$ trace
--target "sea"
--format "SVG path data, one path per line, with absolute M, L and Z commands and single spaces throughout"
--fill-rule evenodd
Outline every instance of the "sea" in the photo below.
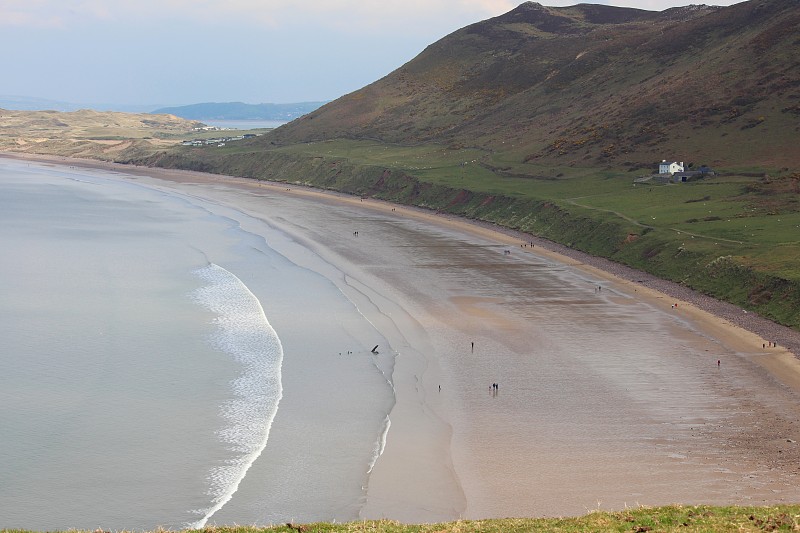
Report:
M 266 129 L 264 128 L 274 129 L 287 123 L 287 121 L 275 120 L 202 120 L 202 122 L 210 126 L 226 129 L 246 130 L 259 129 Z
M 0 501 L 0 528 L 135 530 L 197 528 L 218 523 L 267 524 L 296 520 L 356 520 L 365 499 L 368 474 L 381 452 L 394 399 L 391 349 L 375 355 L 366 347 L 386 342 L 343 292 L 308 264 L 321 261 L 268 221 L 253 219 L 234 209 L 123 174 L 0 158 Z M 286 250 L 311 257 L 301 266 Z

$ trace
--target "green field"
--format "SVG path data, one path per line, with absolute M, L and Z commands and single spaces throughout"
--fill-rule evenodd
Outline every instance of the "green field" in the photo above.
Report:
M 736 256 L 745 264 L 761 270 L 775 272 L 789 280 L 800 280 L 800 208 L 797 194 L 782 188 L 800 183 L 800 177 L 779 170 L 719 169 L 717 176 L 680 184 L 634 183 L 634 179 L 642 173 L 585 168 L 520 166 L 502 173 L 492 170 L 498 166 L 491 155 L 476 149 L 453 149 L 437 146 L 392 147 L 375 143 L 350 141 L 330 141 L 289 147 L 281 151 L 303 157 L 319 157 L 334 161 L 346 161 L 352 164 L 387 168 L 411 175 L 424 182 L 454 189 L 527 200 L 551 201 L 574 213 L 616 222 L 636 233 L 655 230 L 676 249 Z M 230 147 L 228 153 L 236 153 L 237 147 Z M 746 176 L 742 173 L 758 174 L 762 177 Z M 763 179 L 767 173 L 772 179 Z

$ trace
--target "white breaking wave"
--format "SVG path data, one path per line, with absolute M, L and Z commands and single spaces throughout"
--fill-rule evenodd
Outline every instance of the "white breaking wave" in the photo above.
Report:
M 387 415 L 384 420 L 382 431 L 377 440 L 368 469 L 367 474 L 371 474 L 377 461 L 382 455 L 385 449 L 387 436 L 391 425 L 391 421 L 388 415 Z
M 204 517 L 189 525 L 189 529 L 202 529 L 209 519 L 231 499 L 250 467 L 266 447 L 271 426 L 277 412 L 282 395 L 281 370 L 283 351 L 279 337 L 271 326 L 259 301 L 241 280 L 229 271 L 215 264 L 210 264 L 195 273 L 209 284 L 193 292 L 193 298 L 217 316 L 214 321 L 218 329 L 211 338 L 215 347 L 228 354 L 242 366 L 241 375 L 232 382 L 233 398 L 222 405 L 221 412 L 227 424 L 217 432 L 220 440 L 228 444 L 234 455 L 222 465 L 213 467 L 208 476 L 210 486 L 208 492 L 212 499 L 212 506 L 201 511 Z

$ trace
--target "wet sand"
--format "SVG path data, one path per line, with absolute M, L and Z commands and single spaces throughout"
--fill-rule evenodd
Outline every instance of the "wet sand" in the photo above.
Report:
M 800 501 L 800 363 L 784 346 L 798 346 L 795 333 L 659 280 L 524 236 L 409 208 L 291 186 L 194 173 L 85 162 L 89 166 L 154 178 L 153 183 L 220 202 L 271 222 L 306 245 L 345 276 L 334 281 L 398 351 L 393 376 L 396 396 L 386 448 L 369 478 L 361 517 L 420 522 L 483 517 L 578 515 L 590 510 L 673 503 L 754 504 Z M 319 204 L 319 215 L 307 220 L 291 220 L 291 213 L 274 213 L 260 207 L 259 196 L 280 195 Z M 761 347 L 776 340 L 781 348 Z M 520 245 L 535 240 L 535 248 Z

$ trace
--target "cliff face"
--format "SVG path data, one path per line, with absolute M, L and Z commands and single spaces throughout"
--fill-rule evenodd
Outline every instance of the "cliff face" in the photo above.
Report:
M 465 27 L 429 46 L 417 57 L 381 80 L 335 101 L 278 130 L 269 140 L 280 143 L 339 138 L 368 139 L 405 144 L 431 142 L 481 147 L 521 161 L 592 165 L 597 164 L 648 163 L 691 148 L 698 161 L 714 165 L 756 164 L 767 161 L 778 165 L 797 166 L 800 161 L 798 119 L 800 112 L 800 39 L 795 29 L 800 26 L 800 3 L 793 0 L 753 0 L 729 7 L 692 6 L 659 12 L 585 4 L 558 9 L 528 2 L 504 15 Z

